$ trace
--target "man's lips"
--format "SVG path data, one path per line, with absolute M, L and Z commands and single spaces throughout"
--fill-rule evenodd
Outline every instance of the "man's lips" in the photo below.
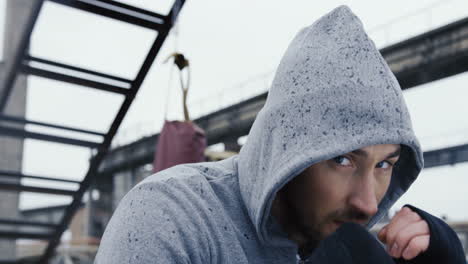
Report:
M 345 223 L 345 221 L 335 220 L 332 222 L 339 227 L 343 224 Z
M 366 224 L 367 221 L 351 220 L 335 220 L 333 221 L 336 225 L 340 226 L 345 223 L 348 222 L 356 223 L 357 224 L 362 225 Z

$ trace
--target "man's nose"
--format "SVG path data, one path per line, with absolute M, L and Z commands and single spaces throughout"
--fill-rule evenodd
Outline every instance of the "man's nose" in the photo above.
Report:
M 377 199 L 376 195 L 375 184 L 373 177 L 365 175 L 367 176 L 360 177 L 359 181 L 355 182 L 351 196 L 349 200 L 350 206 L 354 207 L 355 209 L 369 217 L 370 217 L 377 213 L 378 209 Z

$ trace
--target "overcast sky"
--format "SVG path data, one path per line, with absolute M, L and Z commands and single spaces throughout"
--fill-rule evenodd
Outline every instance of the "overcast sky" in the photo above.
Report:
M 460 0 L 444 1 L 309 1 L 282 1 L 260 0 L 225 1 L 205 0 L 201 1 L 187 1 L 180 15 L 177 34 L 171 33 L 152 67 L 120 129 L 115 143 L 123 144 L 158 131 L 163 124 L 166 101 L 169 103 L 168 119 L 182 118 L 179 87 L 175 83 L 169 86 L 170 66 L 161 63 L 177 47 L 189 58 L 192 69 L 192 79 L 189 97 L 189 108 L 194 118 L 266 91 L 275 69 L 288 44 L 299 30 L 339 5 L 347 4 L 360 18 L 379 48 L 468 16 L 468 2 Z M 32 36 L 31 54 L 37 56 L 133 79 L 155 36 L 154 32 L 54 4 L 46 1 Z M 404 95 L 411 113 L 416 133 L 420 139 L 424 150 L 468 143 L 468 109 L 466 105 L 468 73 L 455 76 L 405 91 Z M 102 131 L 107 130 L 123 99 L 119 96 L 90 89 L 77 89 L 73 86 L 35 77 L 29 77 L 27 118 Z M 443 214 L 454 220 L 468 219 L 468 197 L 466 190 L 468 186 L 468 163 L 425 170 L 407 194 L 397 203 L 398 207 L 406 203 L 415 204 L 439 216 Z M 23 171 L 27 173 L 76 179 L 81 179 L 86 171 L 90 152 L 86 149 L 65 147 L 61 145 L 27 140 L 25 144 Z M 166 12 L 173 1 L 129 0 L 123 1 L 158 12 Z M 21 197 L 21 208 L 27 208 L 50 204 L 51 200 L 37 194 L 28 194 Z M 60 204 L 65 200 L 54 198 L 53 203 Z M 25 184 L 44 184 L 37 182 L 24 180 Z M 169 99 L 167 95 L 168 88 L 172 88 Z

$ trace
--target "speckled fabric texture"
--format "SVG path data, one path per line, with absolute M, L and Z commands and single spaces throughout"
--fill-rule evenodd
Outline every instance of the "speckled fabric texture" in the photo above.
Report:
M 259 114 L 239 155 L 224 161 L 177 166 L 149 177 L 129 192 L 121 202 L 106 229 L 95 263 L 295 263 L 297 248 L 280 229 L 270 214 L 270 207 L 277 191 L 289 181 L 310 165 L 366 146 L 377 144 L 400 144 L 404 146 L 399 165 L 395 168 L 389 190 L 379 206 L 379 211 L 367 226 L 371 227 L 409 187 L 423 167 L 423 160 L 419 144 L 413 132 L 410 118 L 398 83 L 373 43 L 367 36 L 359 19 L 347 7 L 342 6 L 329 13 L 310 26 L 300 31 L 290 45 L 279 66 L 265 105 Z

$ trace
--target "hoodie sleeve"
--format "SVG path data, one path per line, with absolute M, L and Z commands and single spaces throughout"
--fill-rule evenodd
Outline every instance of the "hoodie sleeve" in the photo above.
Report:
M 307 259 L 306 263 L 323 264 L 373 264 L 377 263 L 386 264 L 393 264 L 395 263 L 391 257 L 387 254 L 381 245 L 366 229 L 359 225 L 354 223 L 345 223 L 334 233 L 321 242 L 312 255 Z
M 418 264 L 445 263 L 456 264 L 466 264 L 466 260 L 463 248 L 459 239 L 455 232 L 442 220 L 422 210 L 410 205 L 404 205 L 418 214 L 421 218 L 427 222 L 430 230 L 430 240 L 428 249 L 424 252 L 412 260 L 405 263 Z
M 139 184 L 129 192 L 121 201 L 105 231 L 94 264 L 112 264 L 175 263 L 206 263 L 206 244 L 201 236 L 202 231 L 195 231 L 197 223 L 185 219 L 192 219 L 188 211 L 179 202 L 186 202 L 173 195 L 175 189 L 165 182 Z

